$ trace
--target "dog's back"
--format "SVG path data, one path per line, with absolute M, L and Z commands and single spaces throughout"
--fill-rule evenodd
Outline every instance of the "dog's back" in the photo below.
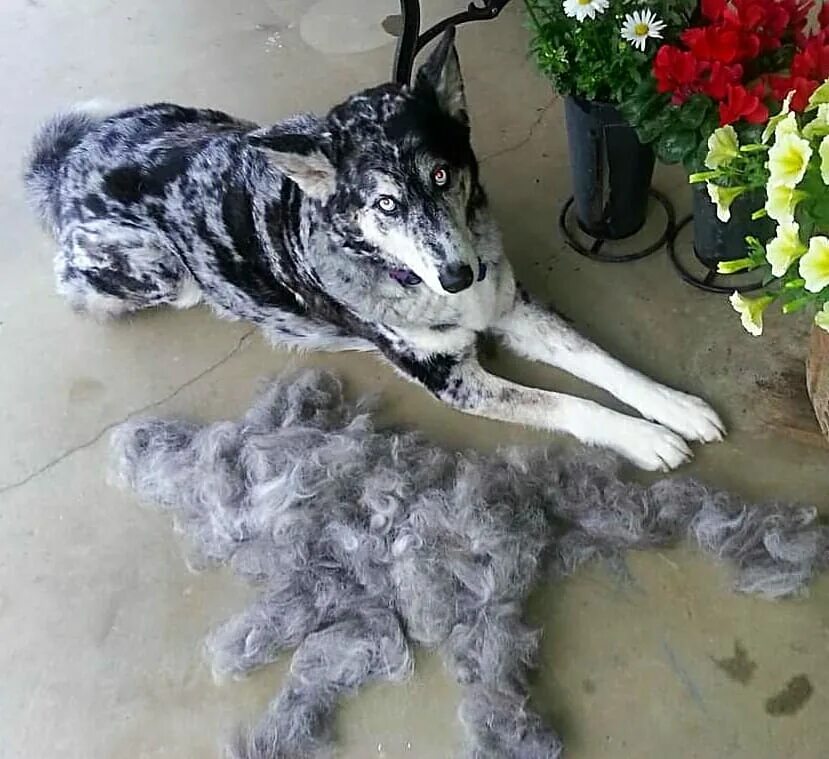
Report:
M 106 111 L 97 103 L 79 106 L 48 121 L 36 135 L 26 166 L 24 178 L 30 202 L 53 233 L 60 235 L 63 199 L 101 191 L 101 182 L 109 178 L 109 189 L 124 192 L 124 180 L 141 172 L 139 184 L 132 192 L 152 190 L 154 185 L 180 174 L 188 154 L 193 154 L 218 135 L 227 136 L 255 128 L 254 124 L 235 119 L 219 111 L 183 107 L 165 103 L 149 105 L 121 111 Z

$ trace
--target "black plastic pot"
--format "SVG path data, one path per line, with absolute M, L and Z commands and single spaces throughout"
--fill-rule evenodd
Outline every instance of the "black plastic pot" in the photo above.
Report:
M 566 97 L 565 111 L 576 214 L 580 227 L 590 236 L 598 239 L 615 240 L 635 234 L 644 224 L 647 212 L 649 191 L 655 160 L 652 149 L 640 143 L 634 130 L 615 107 L 609 104 L 589 101 L 574 97 Z
M 719 262 L 740 259 L 747 255 L 745 237 L 753 236 L 764 242 L 774 235 L 775 223 L 768 218 L 751 220 L 752 213 L 763 206 L 764 200 L 762 193 L 753 193 L 740 196 L 730 205 L 731 219 L 727 222 L 723 222 L 718 219 L 716 206 L 711 200 L 704 183 L 694 185 L 693 200 L 694 234 L 694 251 L 697 258 L 709 269 L 715 270 Z

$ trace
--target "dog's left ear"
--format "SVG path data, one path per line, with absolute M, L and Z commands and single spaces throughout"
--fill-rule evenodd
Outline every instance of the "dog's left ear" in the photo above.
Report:
M 272 166 L 296 183 L 305 194 L 318 200 L 325 201 L 329 199 L 336 189 L 336 169 L 331 159 L 331 148 L 321 135 L 312 132 L 287 130 L 282 126 L 278 125 L 271 128 L 261 129 L 251 133 L 247 137 L 249 143 L 263 150 Z
M 458 55 L 455 46 L 455 26 L 450 26 L 444 33 L 439 42 L 426 61 L 417 72 L 414 88 L 415 91 L 433 91 L 441 108 L 451 116 L 466 124 L 468 123 L 467 107 Z

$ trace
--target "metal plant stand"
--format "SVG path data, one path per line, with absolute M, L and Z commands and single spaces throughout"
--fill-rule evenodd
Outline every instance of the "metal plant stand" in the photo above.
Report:
M 580 242 L 576 235 L 573 225 L 580 226 L 577 220 L 570 221 L 570 213 L 574 200 L 572 196 L 566 201 L 560 213 L 559 220 L 559 229 L 568 246 L 581 255 L 594 260 L 607 263 L 623 263 L 637 260 L 646 257 L 659 250 L 673 239 L 675 232 L 675 213 L 673 205 L 665 195 L 651 188 L 648 195 L 663 209 L 665 216 L 664 228 L 656 240 L 645 247 L 631 252 L 615 252 L 607 247 L 607 242 L 617 242 L 598 238 L 592 238 L 587 232 L 581 231 L 592 240 L 589 247 Z
M 419 0 L 400 0 L 402 27 L 401 35 L 398 39 L 393 71 L 393 80 L 399 84 L 410 84 L 415 59 L 420 50 L 437 37 L 446 29 L 451 26 L 473 21 L 491 20 L 497 17 L 510 0 L 476 0 L 471 1 L 466 10 L 448 17 L 421 33 L 421 13 Z
M 681 220 L 668 240 L 668 254 L 673 265 L 682 280 L 693 287 L 707 292 L 725 294 L 735 292 L 749 292 L 758 290 L 763 287 L 763 282 L 750 273 L 722 274 L 711 268 L 698 257 L 692 243 L 681 247 L 682 256 L 677 249 L 677 240 L 682 232 L 692 224 L 694 219 L 693 215 L 689 215 Z

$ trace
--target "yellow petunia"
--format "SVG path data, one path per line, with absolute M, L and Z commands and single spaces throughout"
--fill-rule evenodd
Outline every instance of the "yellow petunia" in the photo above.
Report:
M 799 237 L 799 225 L 793 221 L 778 225 L 776 232 L 776 237 L 766 246 L 766 260 L 771 264 L 772 274 L 776 277 L 783 277 L 792 263 L 800 258 L 808 250 Z
M 731 217 L 730 207 L 734 200 L 746 191 L 746 186 L 734 187 L 723 187 L 710 183 L 706 183 L 706 187 L 710 198 L 717 208 L 717 218 L 724 223 L 729 221 Z
M 818 150 L 821 161 L 820 168 L 821 174 L 824 184 L 829 185 L 829 136 L 825 136 L 821 142 Z
M 769 152 L 768 168 L 770 173 L 769 186 L 783 186 L 794 188 L 803 178 L 812 154 L 811 146 L 807 140 L 800 138 L 797 134 L 784 131 L 775 141 Z M 785 121 L 780 123 L 779 129 Z
M 829 302 L 823 304 L 822 310 L 817 312 L 814 319 L 814 323 L 823 330 L 829 332 Z
M 823 104 L 829 103 L 829 79 L 822 84 L 813 92 L 808 101 L 808 105 L 805 111 L 811 111 Z
M 790 109 L 790 103 L 796 91 L 792 90 L 788 94 L 783 102 L 781 110 L 779 113 L 769 119 L 765 128 L 762 134 L 761 141 L 763 144 L 767 143 L 779 124 L 789 115 Z
M 822 104 L 818 107 L 816 117 L 802 128 L 802 136 L 807 139 L 811 139 L 817 137 L 821 137 L 829 134 L 829 104 Z
M 767 191 L 767 199 L 764 207 L 769 217 L 781 224 L 793 222 L 797 204 L 807 195 L 804 192 L 795 190 L 790 187 L 782 185 L 770 186 Z
M 746 257 L 744 258 L 717 262 L 717 272 L 720 274 L 734 274 L 748 269 L 752 266 L 753 262 L 751 258 Z
M 823 290 L 829 283 L 829 238 L 822 236 L 815 236 L 810 239 L 808 251 L 800 260 L 799 269 L 800 276 L 805 280 L 804 288 L 810 292 L 817 293 Z
M 771 296 L 762 296 L 755 298 L 746 297 L 736 291 L 730 296 L 729 300 L 735 311 L 740 315 L 742 324 L 746 331 L 755 336 L 761 336 L 763 329 L 763 314 L 768 305 L 775 299 Z
M 730 125 L 716 129 L 711 135 L 708 140 L 708 152 L 705 159 L 705 166 L 710 169 L 716 169 L 729 164 L 739 153 L 739 144 L 736 130 Z

